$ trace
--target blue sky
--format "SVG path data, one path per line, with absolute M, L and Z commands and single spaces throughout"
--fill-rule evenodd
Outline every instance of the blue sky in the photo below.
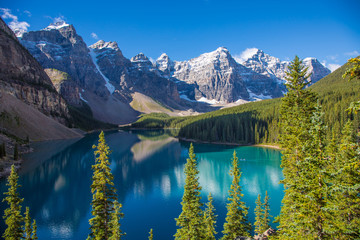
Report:
M 174 60 L 186 60 L 196 57 L 205 52 L 210 52 L 221 46 L 227 47 L 233 56 L 239 56 L 245 49 L 256 47 L 271 55 L 284 60 L 292 59 L 296 54 L 302 58 L 309 57 L 315 57 L 330 67 L 344 64 L 348 58 L 360 55 L 360 0 L 305 0 L 299 1 L 255 0 L 247 1 L 207 0 L 159 1 L 144 0 L 92 1 L 41 1 L 3 0 L 0 5 L 2 18 L 8 23 L 25 27 L 28 31 L 42 29 L 55 20 L 61 18 L 73 25 L 88 45 L 94 43 L 100 39 L 117 42 L 125 57 L 130 58 L 140 52 L 155 59 L 165 52 Z

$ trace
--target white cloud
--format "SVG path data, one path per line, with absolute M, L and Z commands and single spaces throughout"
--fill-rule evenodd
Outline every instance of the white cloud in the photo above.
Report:
M 338 61 L 338 55 L 337 54 L 335 55 L 327 56 L 327 60 L 328 59 L 332 61 Z
M 333 63 L 329 63 L 329 65 L 326 60 L 325 60 L 321 62 L 322 65 L 326 67 L 332 72 L 339 68 L 340 66 L 341 68 L 341 65 Z
M 328 64 L 326 67 L 332 71 L 330 72 L 332 72 L 339 68 L 340 67 L 342 66 L 338 64 Z
M 91 32 L 91 37 L 97 40 L 98 38 L 97 34 L 93 32 L 92 34 Z
M 11 19 L 11 20 L 8 24 L 9 27 L 15 32 L 18 37 L 22 35 L 23 33 L 27 31 L 27 30 L 30 26 L 30 24 L 24 21 L 19 21 L 17 16 L 16 16 L 12 14 L 10 9 L 4 8 L 0 8 L 0 10 L 2 13 L 1 17 L 4 19 Z
M 348 52 L 344 53 L 344 55 L 349 56 L 359 56 L 360 54 L 359 52 L 355 50 L 356 51 Z
M 241 54 L 237 55 L 234 56 L 234 58 L 238 63 L 242 63 L 244 62 L 254 55 L 259 50 L 256 48 L 246 48 L 248 49 L 244 50 Z
M 29 17 L 33 16 L 32 15 L 30 11 L 26 10 L 23 12 Z
M 65 22 L 65 20 L 64 16 L 60 15 L 59 17 L 55 17 L 53 20 L 54 23 L 61 22 Z

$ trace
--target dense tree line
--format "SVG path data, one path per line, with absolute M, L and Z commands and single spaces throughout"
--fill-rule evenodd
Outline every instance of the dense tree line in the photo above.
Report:
M 360 109 L 358 98 L 349 103 L 350 120 L 338 124 L 342 134 L 338 133 L 334 123 L 330 129 L 326 127 L 331 121 L 324 121 L 326 115 L 317 94 L 306 88 L 308 75 L 306 69 L 299 58 L 295 57 L 287 73 L 287 84 L 288 92 L 281 102 L 278 120 L 279 124 L 278 137 L 283 151 L 282 164 L 284 179 L 280 182 L 284 184 L 285 191 L 280 214 L 277 218 L 279 229 L 275 239 L 360 239 L 360 151 L 358 126 L 354 116 Z M 99 239 L 119 240 L 124 234 L 121 229 L 120 221 L 123 216 L 120 203 L 118 203 L 109 161 L 110 150 L 105 141 L 104 133 L 100 132 L 98 145 L 94 145 L 95 161 L 91 189 L 94 198 L 91 203 L 93 218 L 89 219 L 90 231 L 88 239 Z M 176 220 L 177 231 L 174 235 L 175 239 L 215 239 L 216 214 L 211 194 L 209 194 L 205 209 L 200 197 L 201 188 L 199 181 L 196 156 L 191 143 L 184 173 L 186 177 L 182 202 L 182 212 Z M 37 239 L 36 221 L 31 222 L 29 207 L 22 215 L 21 208 L 22 200 L 18 192 L 18 176 L 13 165 L 7 184 L 9 188 L 3 201 L 9 205 L 3 217 L 7 226 L 3 235 L 4 239 Z M 247 219 L 248 209 L 242 199 L 243 195 L 240 183 L 241 173 L 236 152 L 234 152 L 230 174 L 233 180 L 230 188 L 222 240 L 234 239 L 239 236 L 250 237 L 251 226 Z M 266 121 L 250 111 L 245 111 L 238 117 L 245 122 L 249 121 L 246 127 L 254 132 L 265 132 L 259 135 L 247 133 L 243 139 L 252 142 L 258 142 L 266 136 Z M 260 194 L 256 202 L 255 215 L 255 233 L 260 236 L 269 226 L 269 199 L 267 193 L 262 204 Z M 354 64 L 344 75 L 352 78 L 360 78 L 359 65 L 360 61 L 354 60 Z M 241 133 L 236 135 L 230 131 L 238 128 L 230 128 L 225 132 L 230 140 L 242 137 Z M 242 125 L 232 116 L 225 122 Z M 200 123 L 210 129 L 212 120 Z M 153 232 L 151 228 L 148 239 L 153 239 Z M 222 135 L 213 133 L 214 138 Z M 269 132 L 267 136 L 272 136 Z
M 249 103 L 235 107 L 223 109 L 195 116 L 183 117 L 170 117 L 166 114 L 162 113 L 148 114 L 141 117 L 136 123 L 132 124 L 133 127 L 146 128 L 178 128 L 177 137 L 212 142 L 223 142 L 243 144 L 270 143 L 278 143 L 280 131 L 279 124 L 281 99 L 272 99 L 258 102 Z M 350 116 L 346 111 L 351 103 L 360 99 L 360 81 L 349 81 L 341 76 L 346 72 L 347 65 L 345 65 L 335 71 L 308 88 L 316 94 L 324 113 L 323 120 L 327 126 L 326 139 L 331 139 L 333 132 L 337 137 L 341 137 L 341 130 L 345 125 L 348 120 L 352 121 L 355 129 L 359 126 L 360 116 L 352 114 Z
M 285 191 L 280 214 L 278 218 L 279 224 L 278 239 L 359 239 L 360 235 L 359 227 L 360 223 L 360 169 L 359 165 L 360 159 L 360 148 L 353 129 L 353 123 L 349 120 L 343 127 L 340 143 L 334 132 L 331 141 L 326 141 L 327 129 L 324 123 L 321 105 L 316 101 L 316 96 L 312 91 L 304 89 L 307 77 L 306 70 L 301 61 L 296 57 L 289 67 L 288 78 L 288 92 L 282 100 L 280 124 L 281 128 L 280 141 L 283 151 L 282 164 L 284 179 L 280 182 L 284 184 Z

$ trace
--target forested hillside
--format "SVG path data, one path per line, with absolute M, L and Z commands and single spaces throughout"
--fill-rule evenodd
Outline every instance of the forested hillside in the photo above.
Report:
M 278 126 L 279 116 L 280 99 L 272 99 L 258 102 L 254 102 L 230 108 L 220 110 L 196 116 L 184 117 L 170 117 L 165 114 L 153 114 L 145 115 L 132 125 L 132 127 L 147 128 L 179 128 L 178 136 L 182 138 L 193 139 L 202 141 L 245 144 L 268 143 L 274 143 L 278 141 L 279 130 Z M 353 120 L 356 128 L 359 124 L 359 115 L 354 116 L 347 114 L 345 110 L 349 107 L 350 103 L 360 99 L 360 82 L 355 80 L 351 81 L 342 78 L 347 66 L 343 66 L 310 87 L 313 91 L 317 93 L 324 112 L 324 120 L 330 131 L 327 131 L 329 135 L 333 132 L 338 135 L 345 122 L 349 119 Z

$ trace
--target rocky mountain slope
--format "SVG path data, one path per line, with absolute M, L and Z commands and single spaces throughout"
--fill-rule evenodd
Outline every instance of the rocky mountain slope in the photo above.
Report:
M 70 80 L 63 82 L 62 95 L 71 104 L 76 105 L 86 102 L 91 108 L 95 118 L 112 123 L 125 123 L 135 120 L 144 108 L 148 112 L 153 110 L 162 112 L 166 109 L 175 115 L 192 110 L 203 112 L 214 110 L 214 104 L 222 106 L 231 103 L 238 103 L 278 97 L 282 96 L 285 91 L 284 83 L 285 70 L 289 63 L 281 61 L 258 50 L 241 64 L 235 60 L 226 48 L 221 47 L 212 52 L 205 53 L 196 58 L 186 61 L 173 61 L 164 53 L 153 63 L 142 52 L 128 60 L 124 57 L 116 42 L 105 42 L 101 40 L 88 47 L 72 26 L 64 22 L 60 22 L 51 25 L 42 30 L 22 34 L 21 42 L 45 68 L 57 69 L 68 74 Z M 313 73 L 313 82 L 328 74 L 327 69 L 320 64 L 316 59 L 303 60 Z M 147 99 L 147 106 L 141 104 L 140 99 Z M 155 102 L 158 106 L 149 109 L 149 104 L 153 106 Z
M 255 48 L 249 49 L 248 54 L 245 59 L 239 59 L 238 62 L 246 67 L 251 69 L 255 72 L 281 81 L 285 81 L 287 67 L 289 66 L 290 62 L 286 61 L 282 61 L 275 57 L 269 55 L 265 53 L 261 50 Z M 318 81 L 322 78 L 331 73 L 331 71 L 320 63 L 316 58 L 305 58 L 303 61 L 304 65 L 308 68 L 308 72 L 312 76 L 308 79 L 312 84 Z
M 59 95 L 48 76 L 40 65 L 26 49 L 21 45 L 16 37 L 3 21 L 4 20 L 0 19 L 0 100 L 1 104 L 0 113 L 0 129 L 2 133 L 12 135 L 24 139 L 28 137 L 32 140 L 38 140 L 64 138 L 71 137 L 78 137 L 81 135 L 62 125 L 68 122 L 70 117 L 67 105 L 64 99 Z M 40 126 L 48 126 L 41 131 L 37 128 Z M 58 137 L 52 134 L 59 133 Z M 49 134 L 52 130 L 54 132 Z

